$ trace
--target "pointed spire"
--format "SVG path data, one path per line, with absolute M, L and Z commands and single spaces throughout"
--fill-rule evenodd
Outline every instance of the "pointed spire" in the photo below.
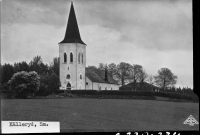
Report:
M 65 35 L 64 39 L 59 43 L 80 43 L 86 45 L 82 40 L 80 36 L 78 25 L 76 18 L 75 12 L 74 10 L 73 3 L 71 0 L 71 6 L 69 15 L 68 22 Z

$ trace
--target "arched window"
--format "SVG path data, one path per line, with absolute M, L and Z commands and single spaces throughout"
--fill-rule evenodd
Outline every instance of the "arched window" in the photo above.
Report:
M 78 55 L 78 61 L 80 64 L 80 52 Z
M 70 61 L 72 64 L 73 60 L 73 53 L 71 51 L 70 56 Z
M 68 79 L 70 79 L 70 75 L 69 74 L 65 77 Z
M 83 62 L 83 53 L 82 55 L 82 64 Z
M 80 75 L 80 79 L 82 79 L 82 75 Z
M 107 86 L 106 85 L 105 90 L 107 90 Z
M 64 62 L 67 62 L 67 55 L 68 54 L 64 53 Z
M 101 86 L 99 86 L 99 90 L 101 90 Z
M 67 90 L 71 90 L 71 84 L 69 82 L 67 85 Z
M 111 89 L 112 91 L 112 86 Z

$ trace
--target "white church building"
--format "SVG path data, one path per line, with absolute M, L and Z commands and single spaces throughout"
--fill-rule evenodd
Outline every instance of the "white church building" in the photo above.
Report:
M 60 79 L 61 85 L 60 90 L 119 90 L 119 85 L 106 70 L 101 70 L 96 68 L 92 66 L 88 67 L 86 67 L 86 46 L 87 46 L 82 40 L 80 36 L 78 25 L 75 14 L 73 3 L 71 3 L 71 5 L 66 32 L 63 40 L 58 44 L 59 46 L 60 68 Z

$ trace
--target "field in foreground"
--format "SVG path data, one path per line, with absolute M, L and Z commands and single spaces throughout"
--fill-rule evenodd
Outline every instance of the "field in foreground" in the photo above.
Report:
M 174 130 L 199 130 L 199 125 L 190 126 L 188 125 L 184 125 L 183 123 L 187 118 L 188 116 L 193 115 L 195 119 L 199 122 L 199 103 L 175 102 L 158 101 L 148 100 L 136 100 L 114 99 L 96 99 L 70 98 L 68 99 L 3 99 L 1 103 L 2 115 L 2 121 L 59 121 L 60 123 L 61 132 L 76 131 L 142 131 L 146 130 L 151 131 Z

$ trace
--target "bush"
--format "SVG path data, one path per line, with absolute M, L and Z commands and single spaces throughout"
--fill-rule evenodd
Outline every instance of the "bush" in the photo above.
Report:
M 4 90 L 2 91 L 1 92 L 1 98 L 15 98 L 16 94 L 16 91 L 12 90 Z
M 55 93 L 56 90 L 59 89 L 60 84 L 59 77 L 55 74 L 53 72 L 53 74 L 45 76 L 40 76 L 40 86 L 39 91 L 35 94 L 38 96 L 45 96 L 50 95 L 54 93 Z
M 10 87 L 8 88 L 11 90 L 15 90 L 16 92 L 16 97 L 19 98 L 27 98 L 30 93 L 31 95 L 35 93 L 35 92 L 39 90 L 40 82 L 39 80 L 40 78 L 36 72 L 35 71 L 29 72 L 22 71 L 20 72 L 15 73 L 11 79 L 8 83 Z

